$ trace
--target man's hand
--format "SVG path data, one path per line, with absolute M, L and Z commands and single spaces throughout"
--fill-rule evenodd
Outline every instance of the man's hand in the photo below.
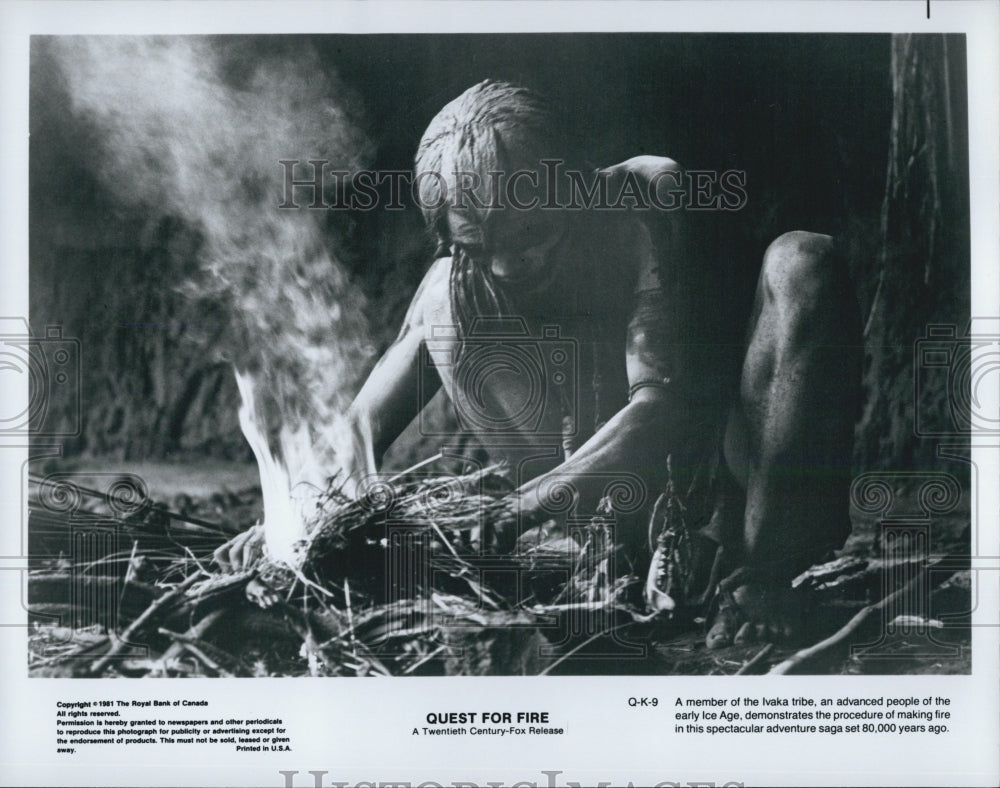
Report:
M 257 524 L 219 547 L 213 554 L 213 559 L 223 571 L 237 573 L 249 570 L 253 565 L 263 554 L 264 538 L 263 524 Z
M 485 548 L 492 554 L 527 553 L 565 549 L 563 543 L 566 539 L 565 518 L 545 512 L 539 505 L 537 491 L 530 482 L 510 495 L 494 503 L 486 514 Z
M 223 571 L 237 573 L 249 571 L 263 554 L 265 536 L 263 524 L 257 524 L 219 547 L 213 554 L 213 559 Z M 248 582 L 245 591 L 247 599 L 265 609 L 272 607 L 280 598 L 278 594 L 259 578 L 255 577 Z

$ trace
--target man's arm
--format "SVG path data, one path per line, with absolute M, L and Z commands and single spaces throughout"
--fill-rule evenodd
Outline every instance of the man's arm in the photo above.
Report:
M 521 512 L 531 519 L 546 518 L 547 502 L 550 486 L 556 483 L 569 485 L 576 494 L 582 511 L 593 511 L 614 475 L 619 474 L 626 478 L 637 476 L 641 479 L 647 496 L 662 486 L 666 473 L 665 460 L 671 446 L 676 444 L 680 425 L 670 425 L 672 413 L 666 392 L 648 388 L 639 389 L 627 405 L 611 418 L 568 460 L 549 472 L 526 483 L 515 493 Z
M 675 232 L 683 218 L 678 211 L 668 214 L 657 211 L 652 215 L 636 221 L 637 232 L 635 290 L 625 352 L 630 395 L 629 403 L 617 413 L 563 464 L 521 487 L 518 493 L 523 513 L 544 515 L 546 489 L 556 480 L 571 484 L 578 494 L 582 511 L 592 510 L 607 486 L 610 477 L 617 473 L 635 475 L 642 479 L 651 500 L 665 480 L 667 455 L 685 445 L 695 432 L 705 429 L 694 416 L 698 408 L 690 402 L 691 389 L 682 373 L 683 360 L 681 346 L 687 338 L 683 336 L 688 321 L 676 311 L 661 280 L 663 266 L 684 262 L 675 258 L 682 251 L 675 248 Z M 658 159 L 667 168 L 678 167 L 672 160 Z M 660 225 L 655 230 L 646 226 L 654 221 Z M 650 168 L 653 161 L 643 161 Z
M 348 410 L 347 417 L 353 433 L 355 448 L 352 467 L 341 469 L 349 474 L 374 472 L 381 463 L 382 457 L 392 443 L 440 388 L 440 381 L 433 367 L 427 366 L 421 379 L 421 348 L 425 339 L 426 323 L 443 299 L 447 299 L 450 258 L 440 258 L 434 262 L 422 281 L 408 309 L 398 336 L 378 361 Z M 372 451 L 367 458 L 360 455 L 367 447 Z
M 398 336 L 377 363 L 346 414 L 352 445 L 351 456 L 340 458 L 346 467 L 337 469 L 356 482 L 361 477 L 376 470 L 385 451 L 441 385 L 432 369 L 420 387 L 419 369 L 421 345 L 424 338 L 424 321 L 441 298 L 447 298 L 449 259 L 438 259 L 427 272 L 410 304 Z M 215 551 L 214 558 L 222 569 L 238 571 L 252 564 L 263 550 L 263 530 L 256 526 L 236 536 Z

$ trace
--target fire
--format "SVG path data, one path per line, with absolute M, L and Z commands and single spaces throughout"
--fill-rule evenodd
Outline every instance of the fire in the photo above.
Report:
M 60 66 L 71 101 L 70 109 L 101 132 L 90 166 L 125 210 L 138 212 L 148 228 L 166 216 L 197 230 L 201 243 L 192 262 L 191 250 L 179 247 L 165 270 L 177 274 L 177 286 L 201 310 L 221 315 L 222 334 L 214 338 L 215 356 L 233 362 L 241 398 L 240 424 L 260 468 L 267 547 L 273 558 L 292 564 L 320 494 L 332 473 L 353 474 L 350 483 L 374 469 L 369 433 L 343 414 L 374 356 L 364 294 L 338 258 L 339 237 L 321 212 L 281 209 L 285 183 L 281 160 L 322 160 L 333 170 L 355 171 L 368 167 L 375 147 L 365 134 L 363 104 L 319 54 L 304 44 L 263 56 L 252 40 L 221 41 L 210 37 L 64 36 L 47 43 Z
M 294 447 L 302 445 L 301 435 L 297 436 L 284 425 L 281 430 L 280 441 L 283 456 L 277 457 L 271 452 L 265 430 L 257 411 L 253 381 L 249 374 L 235 370 L 236 381 L 241 399 L 239 418 L 241 429 L 257 460 L 263 499 L 263 521 L 266 545 L 271 558 L 291 566 L 297 563 L 296 545 L 307 536 L 302 497 L 294 498 L 292 492 L 292 475 L 287 464 L 290 452 L 294 452 Z
M 286 420 L 281 424 L 278 437 L 278 453 L 272 452 L 267 435 L 267 425 L 260 412 L 254 377 L 249 373 L 235 369 L 234 373 L 241 400 L 239 419 L 241 429 L 257 461 L 263 500 L 263 522 L 266 544 L 270 558 L 294 568 L 301 562 L 302 554 L 299 548 L 307 539 L 309 522 L 316 509 L 320 495 L 327 487 L 331 476 L 337 475 L 339 492 L 351 498 L 357 493 L 358 482 L 367 475 L 376 472 L 370 431 L 339 415 L 330 416 L 330 421 L 318 438 L 306 422 L 293 429 Z

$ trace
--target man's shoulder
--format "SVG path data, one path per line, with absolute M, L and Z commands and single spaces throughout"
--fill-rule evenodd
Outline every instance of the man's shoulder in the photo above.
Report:
M 447 323 L 450 319 L 449 279 L 452 261 L 452 257 L 442 257 L 436 259 L 429 267 L 418 287 L 411 302 L 406 321 L 412 324 L 427 325 Z
M 618 181 L 624 182 L 628 177 L 636 178 L 642 183 L 654 183 L 659 179 L 670 173 L 679 173 L 683 171 L 683 167 L 676 161 L 668 157 L 648 155 L 639 155 L 610 166 L 601 168 L 601 172 L 606 174 L 612 185 Z
M 629 271 L 631 283 L 636 291 L 660 287 L 660 269 L 678 254 L 679 229 L 676 211 L 659 209 L 659 204 L 651 204 L 649 195 L 676 188 L 667 178 L 671 176 L 680 177 L 684 167 L 674 160 L 664 156 L 640 155 L 601 169 L 601 173 L 608 178 L 608 194 L 635 193 L 643 210 L 608 212 L 606 216 L 613 215 L 624 254 L 619 258 L 619 265 L 625 264 Z

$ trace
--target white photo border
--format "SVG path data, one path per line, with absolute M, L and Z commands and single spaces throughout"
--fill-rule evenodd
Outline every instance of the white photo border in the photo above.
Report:
M 992 785 L 1000 778 L 1000 708 L 996 678 L 1000 673 L 998 448 L 996 439 L 974 437 L 974 528 L 987 555 L 974 557 L 981 576 L 971 676 L 742 677 L 737 681 L 705 677 L 460 678 L 391 680 L 219 679 L 210 681 L 26 680 L 26 628 L 0 627 L 3 718 L 0 722 L 0 783 L 12 785 L 280 785 L 313 786 L 310 770 L 325 771 L 322 784 L 454 782 L 514 782 L 649 785 L 668 781 L 789 785 Z M 967 36 L 973 317 L 1000 315 L 998 206 L 1000 202 L 998 4 L 932 0 L 929 20 L 924 0 L 880 2 L 505 2 L 483 3 L 435 2 L 249 2 L 4 3 L 0 8 L 0 252 L 4 285 L 0 290 L 0 315 L 27 315 L 28 205 L 28 80 L 30 35 L 102 34 L 485 32 L 954 32 Z M 799 691 L 812 694 L 942 694 L 954 699 L 955 732 L 936 738 L 742 738 L 674 736 L 670 704 L 677 695 L 741 694 L 784 695 Z M 111 757 L 100 747 L 65 759 L 53 752 L 55 703 L 65 699 L 140 698 L 207 699 L 220 716 L 276 715 L 288 719 L 295 751 L 251 757 L 207 751 L 208 762 L 187 761 L 178 749 L 120 749 Z M 547 739 L 460 741 L 409 736 L 427 712 L 508 708 L 546 709 L 568 725 L 568 735 Z M 21 475 L 28 448 L 9 442 L 0 446 L 0 505 L 2 509 L 0 603 L 5 623 L 22 617 Z M 629 709 L 627 699 L 636 695 L 657 696 L 667 705 L 657 711 Z M 986 396 L 1000 402 L 995 386 Z

